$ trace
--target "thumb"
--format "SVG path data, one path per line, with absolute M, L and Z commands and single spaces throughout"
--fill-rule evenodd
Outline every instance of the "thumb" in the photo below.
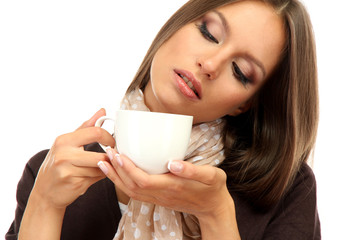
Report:
M 171 173 L 180 177 L 197 181 L 209 185 L 216 183 L 220 171 L 218 168 L 208 165 L 198 166 L 188 162 L 184 161 L 183 161 L 173 160 L 175 161 L 170 161 L 168 164 L 168 168 Z
M 78 129 L 86 128 L 89 127 L 93 127 L 98 119 L 101 117 L 106 115 L 106 110 L 103 108 L 102 108 L 96 112 L 91 118 L 83 123 Z

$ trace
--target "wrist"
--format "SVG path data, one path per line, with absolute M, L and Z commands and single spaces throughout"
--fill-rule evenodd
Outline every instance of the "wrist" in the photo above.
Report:
M 234 201 L 230 195 L 217 207 L 213 209 L 209 212 L 197 216 L 200 226 L 203 239 L 226 239 L 239 240 L 241 239 L 239 233 L 237 225 L 235 207 Z
M 36 191 L 36 188 L 34 188 L 30 194 L 28 201 L 27 206 L 36 206 L 37 209 L 43 211 L 59 212 L 60 213 L 65 212 L 66 208 L 66 206 L 61 206 L 57 204 L 50 198 L 46 196 L 40 192 Z
M 62 224 L 66 208 L 62 208 L 56 207 L 45 200 L 35 193 L 31 193 L 21 222 L 19 233 L 19 239 L 23 240 L 30 239 L 40 239 L 38 240 L 47 239 L 60 239 Z M 38 227 L 41 226 L 41 228 Z

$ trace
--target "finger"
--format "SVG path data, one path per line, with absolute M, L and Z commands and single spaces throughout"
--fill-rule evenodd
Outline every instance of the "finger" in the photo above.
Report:
M 180 178 L 172 174 L 166 174 L 150 175 L 139 168 L 125 155 L 120 155 L 113 149 L 107 149 L 107 152 L 111 161 L 111 163 L 119 177 L 120 177 L 126 186 L 130 189 L 144 195 L 150 195 L 159 200 L 162 198 L 160 193 L 182 189 L 183 189 L 184 185 L 191 185 L 190 180 L 186 179 Z
M 116 172 L 122 180 L 123 183 L 127 189 L 129 196 L 138 200 L 149 202 L 166 207 L 174 209 L 182 205 L 182 209 L 187 209 L 184 205 L 184 199 L 191 199 L 194 197 L 194 193 L 199 193 L 204 191 L 204 186 L 208 189 L 208 185 L 190 179 L 182 178 L 170 173 L 166 174 L 150 175 L 145 172 L 136 166 L 129 158 L 124 155 L 120 155 L 121 163 L 116 160 L 118 155 L 115 155 L 112 164 Z
M 97 127 L 89 127 L 87 128 L 81 128 L 71 133 L 60 136 L 57 138 L 55 144 L 58 145 L 70 145 L 76 147 L 81 147 L 88 144 L 96 142 L 98 142 L 104 145 L 110 146 L 114 146 L 115 145 L 115 141 L 111 134 L 110 134 L 105 130 L 101 128 Z
M 113 159 L 118 153 L 115 149 L 108 146 L 105 148 L 105 151 L 107 155 L 110 160 L 114 160 Z
M 148 202 L 156 203 L 157 201 L 155 198 L 150 195 L 145 195 L 140 193 L 129 187 L 129 184 L 125 183 L 122 179 L 117 173 L 117 172 L 111 164 L 107 162 L 102 162 L 101 160 L 98 164 L 98 165 L 101 170 L 110 180 L 128 196 L 133 199 L 141 201 Z
M 106 112 L 104 108 L 102 108 L 96 112 L 91 118 L 83 123 L 78 129 L 84 128 L 91 127 L 95 126 L 96 121 L 101 117 L 106 115 Z
M 109 161 L 108 157 L 105 153 L 101 153 L 88 151 L 84 151 L 80 148 L 66 147 L 61 149 L 61 151 L 52 151 L 49 158 L 47 158 L 49 163 L 54 163 L 58 165 L 62 165 L 63 164 L 71 166 L 80 167 L 88 167 L 97 168 L 97 163 L 100 161 Z
M 111 162 L 114 167 L 114 168 L 118 174 L 127 185 L 128 186 L 134 190 L 138 188 L 144 190 L 151 190 L 156 186 L 153 182 L 154 176 L 156 175 L 150 175 L 141 169 L 136 166 L 128 157 L 122 154 L 115 154 L 115 155 Z
M 82 151 L 80 150 L 78 151 L 73 152 L 67 156 L 64 156 L 64 159 L 68 159 L 68 160 L 73 166 L 85 168 L 96 168 L 99 166 L 97 165 L 99 161 L 109 161 L 108 156 L 104 153 L 93 152 L 87 151 Z
M 123 165 L 123 161 L 120 156 L 118 152 L 114 149 L 109 147 L 107 148 L 106 149 L 106 153 L 111 163 L 111 167 L 114 171 L 114 173 L 109 175 L 108 177 L 114 175 L 111 179 L 115 181 L 117 178 L 121 180 L 121 181 L 124 185 L 129 187 L 130 189 L 134 189 L 135 184 L 133 180 L 127 176 L 123 169 L 122 170 Z
M 72 170 L 72 174 L 74 177 L 89 178 L 105 178 L 105 176 L 103 172 L 96 166 L 97 167 L 77 167 L 73 166 L 75 167 Z
M 149 175 L 142 170 L 137 167 L 131 160 L 124 155 L 120 155 L 115 149 L 111 148 L 107 148 L 106 151 L 112 165 L 116 173 L 121 179 L 128 188 L 135 191 L 143 190 L 150 185 L 149 182 Z M 126 165 L 124 167 L 124 161 Z
M 168 168 L 170 172 L 180 177 L 184 178 L 198 181 L 208 185 L 212 185 L 219 181 L 226 179 L 226 176 L 221 169 L 208 165 L 198 166 L 185 161 L 179 161 L 175 160 L 177 161 L 170 161 L 168 165 Z
M 117 178 L 121 179 L 122 184 L 126 189 L 125 193 L 133 199 L 149 202 L 163 206 L 173 208 L 182 204 L 184 197 L 190 199 L 194 196 L 194 192 L 199 193 L 204 190 L 204 186 L 209 187 L 208 185 L 190 179 L 182 178 L 170 173 L 166 174 L 150 175 L 145 172 L 136 166 L 129 158 L 124 155 L 115 155 L 111 163 Z M 117 181 L 112 177 L 111 171 L 106 175 L 113 181 Z M 180 193 L 182 197 L 178 197 Z M 120 158 L 120 164 L 118 159 Z

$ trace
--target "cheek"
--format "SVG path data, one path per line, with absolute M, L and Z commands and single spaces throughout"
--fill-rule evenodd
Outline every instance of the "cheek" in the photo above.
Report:
M 254 94 L 253 90 L 246 89 L 242 86 L 235 85 L 230 88 L 226 88 L 226 90 L 222 91 L 220 96 L 219 94 L 217 100 L 217 104 L 219 109 L 223 109 L 223 111 L 225 115 L 231 113 L 235 110 L 238 109 L 246 104 L 251 98 Z M 229 89 L 233 89 L 231 90 L 229 92 Z
M 166 42 L 166 46 L 169 56 L 170 57 L 177 58 L 181 56 L 187 56 L 187 59 L 190 55 L 194 55 L 198 50 L 201 46 L 199 43 L 198 34 L 196 29 L 190 25 L 184 27 L 179 30 Z
M 213 98 L 214 104 L 215 107 L 225 115 L 234 110 L 238 108 L 244 100 L 244 95 L 241 94 L 240 91 L 225 91 L 227 92 L 222 92 L 217 94 L 217 95 L 218 96 Z
M 188 40 L 184 37 L 185 33 L 181 30 L 180 30 L 177 32 L 161 46 L 159 50 L 161 51 L 168 57 L 174 56 L 174 53 L 181 53 L 181 49 L 182 50 L 185 48 L 183 47 L 186 43 L 186 40 Z
M 235 93 L 229 93 L 227 94 L 225 99 L 224 100 L 224 104 L 226 107 L 228 111 L 230 111 L 238 108 L 245 100 L 243 95 L 241 95 L 237 92 Z

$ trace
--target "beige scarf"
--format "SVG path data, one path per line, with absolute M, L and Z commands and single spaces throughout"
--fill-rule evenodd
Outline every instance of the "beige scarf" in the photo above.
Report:
M 114 240 L 151 239 L 175 239 L 201 239 L 201 234 L 199 224 L 196 217 L 185 213 L 179 212 L 160 206 L 149 203 L 129 199 L 128 208 L 125 212 L 120 221 L 117 234 L 115 235 Z M 222 162 L 224 158 L 223 146 L 221 136 L 221 132 L 223 128 L 223 121 L 219 119 L 212 122 L 199 124 L 193 126 L 189 146 L 184 160 L 197 165 L 203 165 L 208 164 L 216 166 Z M 144 102 L 144 97 L 141 89 L 136 89 L 124 97 L 121 105 L 121 109 L 125 109 L 145 111 L 149 111 Z

